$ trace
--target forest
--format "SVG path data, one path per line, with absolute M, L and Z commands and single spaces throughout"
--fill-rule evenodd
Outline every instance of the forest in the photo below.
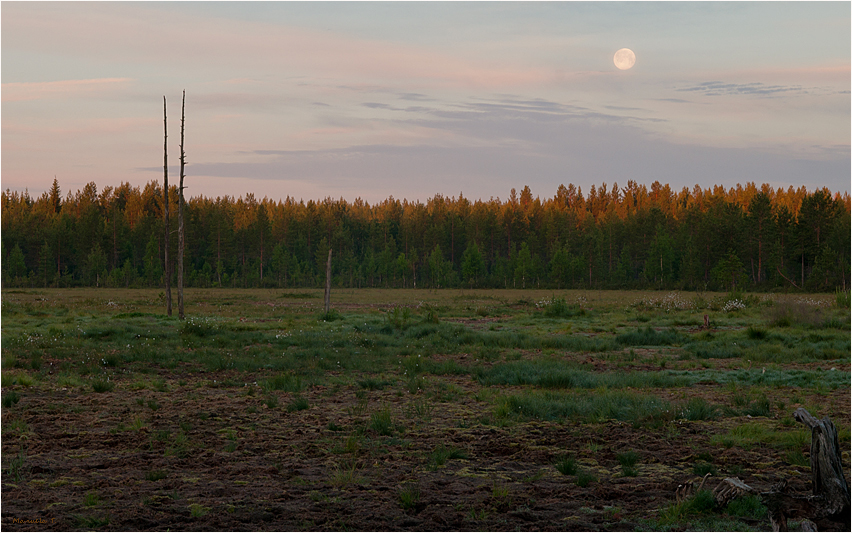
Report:
M 655 181 L 650 187 L 629 181 L 625 187 L 592 186 L 587 194 L 572 184 L 559 186 L 553 198 L 534 198 L 530 188 L 512 189 L 507 199 L 472 200 L 438 194 L 424 202 L 389 198 L 373 205 L 362 200 L 326 199 L 318 201 L 257 199 L 251 192 L 242 197 L 191 197 L 185 203 L 186 243 L 184 260 L 187 287 L 269 288 L 322 287 L 328 251 L 331 247 L 334 287 L 624 289 L 847 291 L 850 283 L 850 195 L 821 190 L 771 188 L 769 184 L 674 190 Z M 175 260 L 178 234 L 174 230 L 166 243 L 163 215 L 164 188 L 155 180 L 140 188 L 127 183 L 99 188 L 93 183 L 63 197 L 58 179 L 39 198 L 6 189 L 2 198 L 2 282 L 4 287 L 164 287 L 164 246 Z M 169 193 L 171 214 L 177 213 L 177 187 Z

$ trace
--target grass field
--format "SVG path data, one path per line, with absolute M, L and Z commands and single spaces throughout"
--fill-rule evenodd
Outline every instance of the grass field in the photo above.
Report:
M 809 432 L 791 418 L 797 406 L 837 423 L 843 450 L 850 448 L 850 313 L 847 295 L 732 295 L 705 293 L 475 290 L 335 290 L 332 313 L 323 315 L 321 290 L 186 290 L 187 320 L 166 317 L 162 292 L 155 290 L 2 290 L 2 525 L 10 530 L 434 530 L 769 530 L 761 502 L 742 498 L 722 510 L 702 503 L 703 492 L 685 504 L 675 503 L 675 488 L 711 472 L 710 485 L 732 475 L 763 491 L 782 479 L 803 492 L 809 491 Z M 849 480 L 849 453 L 842 456 Z

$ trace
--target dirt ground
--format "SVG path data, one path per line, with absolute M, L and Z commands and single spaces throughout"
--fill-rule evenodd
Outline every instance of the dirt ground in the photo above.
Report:
M 711 456 L 719 480 L 732 472 L 760 491 L 783 479 L 802 492 L 809 491 L 809 469 L 790 465 L 779 450 L 763 447 L 726 449 L 710 443 L 711 438 L 749 420 L 743 417 L 704 422 L 681 422 L 655 429 L 614 422 L 581 425 L 531 421 L 500 426 L 480 423 L 493 415 L 493 404 L 476 399 L 487 391 L 469 377 L 436 377 L 454 397 L 432 402 L 431 412 L 419 417 L 410 412 L 413 396 L 392 384 L 381 390 L 362 390 L 355 387 L 315 386 L 300 393 L 310 407 L 293 411 L 285 409 L 295 394 L 277 392 L 278 405 L 271 408 L 254 382 L 261 376 L 221 373 L 183 375 L 177 370 L 165 380 L 164 391 L 118 389 L 100 394 L 58 389 L 27 392 L 16 407 L 29 429 L 20 435 L 3 434 L 3 454 L 8 459 L 23 441 L 26 452 L 25 476 L 14 484 L 3 471 L 2 526 L 9 531 L 89 529 L 130 530 L 634 530 L 657 518 L 660 509 L 672 503 L 677 485 L 694 480 L 693 465 L 699 457 Z M 597 478 L 583 488 L 553 467 L 558 457 L 572 454 L 580 467 Z M 369 429 L 370 413 L 387 408 L 396 425 L 388 436 Z M 830 411 L 849 417 L 849 391 L 838 391 L 820 399 Z M 624 476 L 615 454 L 634 449 L 640 456 L 636 476 Z M 437 446 L 459 450 L 461 456 L 436 465 L 429 457 Z M 723 390 L 700 385 L 689 392 L 715 402 Z M 401 504 L 402 493 L 417 495 L 408 506 Z M 849 453 L 844 453 L 844 465 L 849 479 Z M 3 428 L 11 413 L 3 409 Z
M 472 375 L 421 375 L 422 390 L 415 390 L 398 374 L 362 375 L 327 372 L 320 385 L 307 384 L 301 392 L 265 392 L 260 385 L 271 376 L 258 372 L 206 372 L 178 364 L 169 370 L 159 365 L 154 373 L 117 378 L 114 390 L 97 394 L 90 386 L 62 386 L 56 376 L 25 388 L 15 384 L 19 402 L 2 410 L 2 529 L 12 531 L 114 530 L 119 531 L 208 530 L 246 531 L 275 530 L 475 531 L 492 530 L 620 531 L 683 526 L 659 523 L 661 511 L 674 504 L 677 486 L 697 482 L 696 463 L 708 462 L 708 488 L 733 475 L 761 492 L 783 480 L 802 495 L 810 492 L 810 469 L 791 457 L 789 448 L 766 445 L 721 446 L 717 439 L 739 426 L 757 424 L 779 432 L 797 429 L 789 417 L 801 405 L 820 418 L 828 415 L 849 434 L 850 390 L 762 388 L 773 409 L 772 417 L 724 416 L 705 421 L 671 421 L 654 428 L 615 421 L 596 423 L 533 421 L 495 416 L 495 397 L 524 389 L 482 386 Z M 699 383 L 694 386 L 640 391 L 673 402 L 700 397 L 715 405 L 730 405 L 731 387 L 714 383 Z M 664 360 L 670 369 L 691 370 L 670 348 L 636 348 L 630 371 L 657 371 Z M 617 359 L 589 353 L 565 353 L 558 356 L 601 372 L 624 372 Z M 251 300 L 228 311 L 239 317 L 249 315 L 244 306 L 268 308 L 270 316 L 281 306 L 316 310 L 318 304 L 287 300 Z M 776 364 L 776 369 L 850 372 L 850 365 L 835 362 Z M 370 302 L 340 304 L 341 309 L 390 308 L 382 291 L 346 297 Z M 444 318 L 472 329 L 490 329 L 500 317 Z M 707 367 L 718 370 L 744 369 L 742 359 L 706 359 Z M 466 366 L 482 356 L 479 352 L 433 355 L 433 360 L 451 359 Z M 577 474 L 562 474 L 554 465 L 565 456 L 574 458 L 587 483 Z M 626 475 L 617 456 L 633 450 L 639 455 L 633 475 Z M 217 293 L 193 299 L 198 309 L 232 296 Z M 740 518 L 738 523 L 768 531 L 769 521 Z M 512 354 L 525 359 L 537 359 L 542 353 L 517 349 Z M 846 480 L 850 480 L 850 453 L 842 453 Z M 159 302 L 151 295 L 151 303 L 120 311 L 145 311 Z M 109 306 L 126 294 L 98 295 Z M 413 306 L 426 292 L 403 298 Z M 451 294 L 432 297 L 439 304 L 455 297 Z M 42 368 L 57 363 L 45 352 Z M 375 417 L 386 414 L 384 430 Z M 85 304 L 86 293 L 72 296 Z

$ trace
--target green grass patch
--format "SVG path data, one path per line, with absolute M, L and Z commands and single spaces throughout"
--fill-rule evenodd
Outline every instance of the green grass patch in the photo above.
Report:
M 608 420 L 617 420 L 632 423 L 636 426 L 648 426 L 657 427 L 668 421 L 675 419 L 676 412 L 670 403 L 655 396 L 635 392 L 602 390 L 587 393 L 543 392 L 533 392 L 507 396 L 500 401 L 496 409 L 497 418 L 515 417 L 551 421 L 567 420 L 580 421 L 586 423 L 596 423 Z
M 711 444 L 729 448 L 735 446 L 747 449 L 759 445 L 768 445 L 779 449 L 800 450 L 811 441 L 811 433 L 806 429 L 792 429 L 778 430 L 761 423 L 751 423 L 736 426 L 727 433 L 711 437 Z

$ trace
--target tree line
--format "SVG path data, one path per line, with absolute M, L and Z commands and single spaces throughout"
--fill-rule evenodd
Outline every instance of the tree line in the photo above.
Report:
M 502 199 L 476 200 L 436 195 L 424 202 L 389 198 L 373 205 L 361 200 L 259 200 L 251 193 L 241 197 L 192 197 L 185 202 L 185 285 L 191 287 L 323 287 L 328 250 L 333 249 L 333 285 L 339 287 L 435 287 L 732 290 L 848 290 L 850 271 L 850 197 L 822 189 L 758 187 L 753 183 L 726 189 L 722 186 L 676 190 L 656 182 L 649 187 L 629 181 L 626 187 L 592 186 L 586 194 L 575 185 L 559 186 L 553 198 L 534 198 L 529 186 Z M 99 190 L 95 182 L 64 196 L 56 179 L 50 190 L 37 197 L 7 190 L 2 195 L 2 282 L 4 287 L 166 287 L 165 271 L 175 275 L 176 267 L 165 268 L 166 247 L 173 262 L 178 248 L 176 234 L 164 232 L 164 188 L 155 180 L 140 188 L 124 183 Z M 172 185 L 168 199 L 170 211 L 178 212 L 178 189 Z

